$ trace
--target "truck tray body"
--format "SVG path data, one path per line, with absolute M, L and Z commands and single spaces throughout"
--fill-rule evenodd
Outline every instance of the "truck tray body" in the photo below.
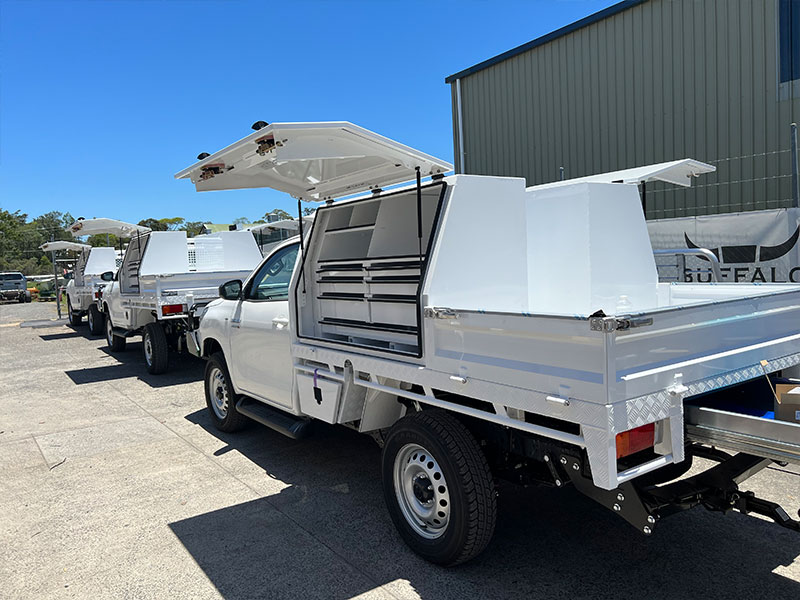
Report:
M 293 348 L 298 376 L 341 382 L 348 389 L 366 388 L 452 409 L 586 448 L 594 483 L 604 490 L 684 458 L 684 399 L 800 364 L 800 286 L 787 284 L 659 284 L 635 186 L 602 183 L 552 187 L 538 194 L 515 179 L 455 176 L 428 188 L 402 190 L 319 209 L 294 289 L 298 332 Z M 617 466 L 616 435 L 655 422 L 656 458 L 632 468 Z M 356 408 L 348 407 L 350 393 L 344 393 L 340 406 L 320 412 L 309 385 L 297 386 L 295 412 L 338 423 L 359 413 L 364 396 L 355 395 Z M 396 229 L 381 225 L 391 206 L 404 206 L 412 218 L 415 194 L 421 220 L 409 219 L 407 239 Z M 374 288 L 375 272 L 385 276 L 391 267 L 406 276 L 395 279 L 404 294 L 389 294 Z M 473 230 L 489 197 L 497 210 L 513 218 L 503 222 L 481 221 L 479 244 Z M 561 249 L 553 246 L 560 239 L 586 239 L 588 243 Z M 349 384 L 341 375 L 348 363 L 359 375 Z M 390 222 L 403 227 L 399 213 Z

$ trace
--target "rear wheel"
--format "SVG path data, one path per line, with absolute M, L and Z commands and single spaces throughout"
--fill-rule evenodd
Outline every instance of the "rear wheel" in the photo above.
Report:
M 159 322 L 146 324 L 142 336 L 142 344 L 143 354 L 148 372 L 152 374 L 160 374 L 165 372 L 168 368 L 169 348 L 167 338 L 163 328 Z
M 228 369 L 224 357 L 220 351 L 211 355 L 206 365 L 204 381 L 205 385 L 205 395 L 210 416 L 215 427 L 223 432 L 234 432 L 243 428 L 247 424 L 248 418 L 238 413 L 235 407 L 238 397 L 233 390 Z
M 109 349 L 113 352 L 125 351 L 126 346 L 126 338 L 124 337 L 118 336 L 113 333 L 113 325 L 110 316 L 107 316 L 105 321 L 106 325 L 106 339 Z
M 95 304 L 92 304 L 88 311 L 88 323 L 91 336 L 92 335 L 101 335 L 104 329 L 103 325 L 104 325 L 103 321 L 104 317 Z
M 382 454 L 382 477 L 385 500 L 391 517 L 402 538 L 417 554 L 434 563 L 449 566 L 465 562 L 480 554 L 488 544 L 494 532 L 497 511 L 494 481 L 486 459 L 478 443 L 466 427 L 452 415 L 443 411 L 431 410 L 416 413 L 399 420 L 389 432 Z
M 74 312 L 72 306 L 69 296 L 67 298 L 67 304 L 68 316 L 70 324 L 74 326 L 80 325 L 82 322 L 82 316 Z

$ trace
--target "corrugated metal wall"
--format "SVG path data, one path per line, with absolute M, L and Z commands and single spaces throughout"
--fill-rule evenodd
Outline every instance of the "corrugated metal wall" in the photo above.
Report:
M 556 180 L 562 165 L 568 178 L 688 157 L 715 164 L 719 171 L 696 180 L 697 187 L 689 191 L 655 184 L 647 185 L 648 219 L 791 206 L 790 124 L 800 118 L 800 95 L 778 84 L 777 32 L 778 0 L 650 0 L 461 79 L 465 173 L 524 176 L 530 185 Z M 457 165 L 459 154 L 455 81 L 451 84 Z

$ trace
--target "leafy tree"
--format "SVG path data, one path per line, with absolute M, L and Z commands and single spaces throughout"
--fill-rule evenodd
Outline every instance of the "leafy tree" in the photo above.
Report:
M 86 243 L 94 247 L 111 247 L 118 248 L 120 241 L 116 235 L 112 234 L 94 234 L 96 235 L 89 236 Z
M 302 212 L 302 216 L 307 216 L 311 215 L 315 213 L 317 209 L 317 207 L 303 207 Z
M 159 222 L 167 226 L 167 230 L 174 231 L 182 229 L 183 224 L 185 223 L 185 219 L 181 217 L 175 217 L 171 218 L 165 218 L 159 219 Z
M 236 225 L 248 225 L 251 223 L 249 218 L 245 217 L 240 217 L 233 220 L 233 224 Z
M 284 210 L 276 208 L 266 213 L 265 214 L 260 221 L 260 222 L 264 223 L 269 221 L 269 215 L 276 215 L 282 220 L 293 220 L 294 217 L 291 214 Z
M 148 219 L 143 219 L 138 222 L 138 225 L 142 226 L 147 227 L 154 231 L 168 231 L 168 225 L 161 220 L 150 218 L 146 218 Z
M 202 233 L 204 222 L 202 221 L 186 221 L 181 228 L 181 229 L 186 231 L 188 237 L 193 237 Z

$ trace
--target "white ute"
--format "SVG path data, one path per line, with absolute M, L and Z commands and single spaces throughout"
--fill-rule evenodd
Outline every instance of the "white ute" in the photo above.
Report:
M 114 279 L 102 292 L 103 311 L 106 316 L 106 335 L 109 348 L 113 351 L 125 350 L 127 337 L 141 333 L 143 353 L 147 370 L 154 374 L 166 372 L 168 366 L 169 348 L 182 351 L 186 332 L 192 330 L 196 322 L 196 312 L 218 296 L 218 286 L 229 279 L 246 277 L 262 258 L 252 233 L 244 231 L 233 231 L 188 238 L 185 231 L 157 231 L 134 236 L 126 249 L 122 264 Z
M 87 244 L 65 242 L 58 248 L 52 247 L 56 242 L 44 244 L 43 249 L 71 249 L 80 253 L 77 259 L 72 277 L 68 282 L 65 289 L 67 296 L 67 308 L 69 320 L 72 325 L 80 325 L 85 315 L 87 318 L 91 335 L 101 335 L 104 330 L 104 321 L 98 303 L 103 288 L 117 270 L 117 250 L 111 247 L 93 247 Z M 104 233 L 130 236 L 137 232 L 144 233 L 150 230 L 146 228 L 109 219 L 94 219 L 86 220 L 80 219 L 67 228 L 76 237 Z
M 208 358 L 204 389 L 211 419 L 223 432 L 239 429 L 248 417 L 290 436 L 301 437 L 314 419 L 368 433 L 382 445 L 382 480 L 387 508 L 402 538 L 425 559 L 451 566 L 480 554 L 492 537 L 497 512 L 495 478 L 559 487 L 571 484 L 649 535 L 662 517 L 701 504 L 711 510 L 757 512 L 794 531 L 800 527 L 779 505 L 738 489 L 743 480 L 775 461 L 800 462 L 800 424 L 771 419 L 772 393 L 767 378 L 800 364 L 800 285 L 659 283 L 636 184 L 658 180 L 684 186 L 712 167 L 690 159 L 526 189 L 524 179 L 444 174 L 451 165 L 346 122 L 274 124 L 265 127 L 175 175 L 191 179 L 198 191 L 270 186 L 303 200 L 320 201 L 366 192 L 359 197 L 332 202 L 318 209 L 311 231 L 277 246 L 246 279 L 221 285 L 221 298 L 209 304 L 191 345 Z M 695 456 L 713 459 L 718 465 L 684 479 Z M 416 179 L 414 184 L 387 191 L 388 185 Z

